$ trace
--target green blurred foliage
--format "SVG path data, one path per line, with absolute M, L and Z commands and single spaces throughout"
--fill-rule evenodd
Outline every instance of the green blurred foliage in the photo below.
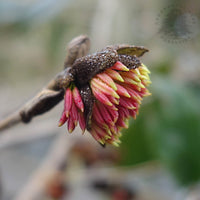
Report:
M 121 147 L 123 153 L 129 155 L 123 157 L 122 164 L 134 164 L 147 161 L 154 159 L 159 160 L 173 172 L 181 184 L 189 184 L 199 180 L 200 176 L 200 161 L 199 157 L 200 147 L 200 112 L 199 103 L 200 99 L 197 95 L 197 91 L 189 87 L 176 82 L 164 76 L 160 76 L 159 78 L 152 78 L 153 84 L 151 88 L 152 96 L 149 102 L 145 101 L 142 106 L 140 114 L 136 121 L 131 123 L 130 129 L 126 130 L 124 135 L 122 138 L 122 143 Z

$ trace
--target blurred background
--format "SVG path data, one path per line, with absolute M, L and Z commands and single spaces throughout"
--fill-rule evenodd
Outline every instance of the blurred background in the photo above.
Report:
M 5 200 L 16 199 L 21 200 L 68 199 L 72 200 L 87 199 L 98 200 L 102 199 L 123 200 L 200 200 L 200 65 L 200 1 L 172 0 L 167 1 L 161 0 L 66 0 L 0 0 L 0 120 L 16 110 L 31 98 L 56 74 L 62 70 L 65 56 L 67 43 L 73 38 L 81 34 L 87 34 L 91 39 L 91 52 L 99 50 L 107 45 L 124 43 L 145 46 L 151 51 L 142 57 L 142 61 L 148 66 L 151 71 L 152 84 L 150 88 L 152 96 L 144 99 L 139 115 L 135 121 L 131 120 L 129 129 L 124 131 L 121 146 L 117 148 L 109 147 L 103 148 L 91 138 L 87 132 L 83 137 L 78 127 L 72 135 L 68 135 L 66 127 L 58 128 L 57 124 L 62 110 L 62 103 L 46 114 L 36 118 L 29 124 L 25 125 L 21 124 L 0 134 L 0 199 Z

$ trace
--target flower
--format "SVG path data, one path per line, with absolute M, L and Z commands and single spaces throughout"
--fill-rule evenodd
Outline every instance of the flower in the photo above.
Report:
M 119 56 L 117 61 L 110 63 L 112 63 L 111 67 L 106 66 L 105 68 L 100 70 L 95 74 L 94 73 L 88 82 L 89 83 L 88 87 L 92 94 L 92 96 L 85 101 L 86 92 L 82 90 L 82 87 L 76 79 L 66 88 L 64 99 L 64 109 L 58 125 L 60 126 L 67 122 L 69 132 L 71 133 L 79 122 L 80 127 L 84 133 L 86 129 L 90 132 L 94 139 L 104 146 L 106 144 L 110 144 L 118 146 L 120 142 L 121 130 L 124 128 L 128 128 L 128 122 L 130 117 L 136 118 L 143 97 L 151 95 L 147 88 L 147 87 L 151 82 L 149 76 L 150 72 L 145 65 L 139 62 L 135 56 L 131 57 Z M 88 99 L 91 101 L 91 113 L 88 109 Z M 132 66 L 132 60 L 134 60 L 134 66 Z M 82 76 L 80 80 L 85 80 Z

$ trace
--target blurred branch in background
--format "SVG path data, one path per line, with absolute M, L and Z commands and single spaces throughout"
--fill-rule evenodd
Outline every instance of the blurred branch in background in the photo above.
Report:
M 104 46 L 108 45 L 112 37 L 113 29 L 112 31 L 113 23 L 114 21 L 119 9 L 119 4 L 121 3 L 117 0 L 98 0 L 97 6 L 96 7 L 96 11 L 92 20 L 91 36 L 94 42 L 93 41 L 93 46 L 98 49 L 98 48 L 102 48 Z
M 67 161 L 69 156 L 69 152 L 74 143 L 72 139 L 70 142 L 66 139 L 66 136 L 62 134 L 55 141 L 53 145 L 51 150 L 49 151 L 48 155 L 39 168 L 32 176 L 29 181 L 15 199 L 18 200 L 36 200 L 43 199 L 48 195 L 48 190 L 51 195 L 53 191 L 49 191 L 51 188 L 47 188 L 52 186 L 49 184 L 54 184 L 56 185 L 56 180 L 60 182 L 58 184 L 64 185 L 65 179 L 64 181 L 65 176 L 64 176 L 67 165 Z

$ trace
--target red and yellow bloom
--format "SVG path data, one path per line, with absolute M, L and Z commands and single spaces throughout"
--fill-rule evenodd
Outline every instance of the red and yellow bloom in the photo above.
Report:
M 147 88 L 147 87 L 151 82 L 149 76 L 149 71 L 144 64 L 140 64 L 140 66 L 132 68 L 132 67 L 125 66 L 122 62 L 118 60 L 115 64 L 110 67 L 106 68 L 92 77 L 89 81 L 89 86 L 92 92 L 94 99 L 92 107 L 92 111 L 90 119 L 90 128 L 87 128 L 87 123 L 84 113 L 85 108 L 83 99 L 77 86 L 76 87 L 76 82 L 73 82 L 66 88 L 64 100 L 64 110 L 61 117 L 59 122 L 59 126 L 60 126 L 67 122 L 68 130 L 71 133 L 79 122 L 80 127 L 84 133 L 86 129 L 88 129 L 91 134 L 96 141 L 103 145 L 107 143 L 117 146 L 120 142 L 119 137 L 120 139 L 122 128 L 128 128 L 128 121 L 130 117 L 136 118 L 143 97 L 151 95 Z

